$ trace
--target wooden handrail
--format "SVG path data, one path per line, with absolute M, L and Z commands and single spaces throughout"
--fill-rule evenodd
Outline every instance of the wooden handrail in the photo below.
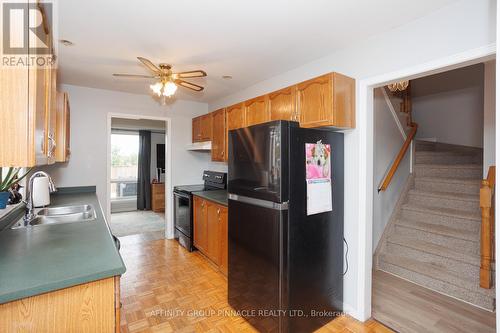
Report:
M 413 140 L 415 136 L 417 131 L 418 125 L 417 123 L 411 123 L 411 129 L 404 143 L 392 165 L 384 179 L 378 189 L 378 192 L 386 190 L 390 183 L 404 157 L 410 146 L 411 141 Z
M 495 219 L 494 209 L 495 185 L 495 166 L 491 166 L 488 171 L 487 178 L 482 180 L 480 192 L 481 224 L 481 243 L 480 248 L 481 252 L 480 271 L 480 287 L 488 289 L 492 288 L 492 264 L 495 260 L 494 251 L 494 241 Z

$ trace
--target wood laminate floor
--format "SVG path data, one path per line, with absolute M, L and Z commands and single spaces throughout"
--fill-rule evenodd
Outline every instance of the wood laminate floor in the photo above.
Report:
M 155 233 L 121 237 L 121 253 L 128 270 L 121 278 L 121 329 L 122 333 L 148 332 L 257 332 L 240 316 L 225 316 L 220 314 L 231 309 L 227 301 L 227 281 L 224 276 L 214 269 L 206 259 L 196 252 L 189 253 L 179 246 L 176 241 L 160 239 L 162 235 Z M 386 333 L 393 332 L 372 319 L 362 324 L 348 316 L 341 316 L 317 331 L 320 332 L 363 333 Z
M 428 332 L 451 333 L 484 333 L 495 332 L 495 313 L 484 310 L 450 297 L 438 293 L 382 271 L 373 271 L 372 305 L 372 316 L 377 320 L 400 332 L 417 333 Z

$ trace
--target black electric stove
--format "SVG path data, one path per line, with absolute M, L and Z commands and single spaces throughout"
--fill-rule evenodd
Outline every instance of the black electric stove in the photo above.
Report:
M 194 248 L 193 243 L 193 201 L 192 194 L 196 192 L 226 189 L 227 183 L 227 174 L 222 172 L 208 171 L 204 171 L 203 176 L 204 184 L 194 185 L 187 185 L 175 186 L 173 190 L 174 200 L 174 220 L 176 237 L 181 245 L 191 252 Z

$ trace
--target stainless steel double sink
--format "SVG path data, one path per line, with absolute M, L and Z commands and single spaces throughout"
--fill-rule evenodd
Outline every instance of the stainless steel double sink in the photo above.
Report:
M 43 208 L 37 211 L 35 218 L 31 220 L 28 226 L 33 226 L 51 224 L 56 224 L 93 221 L 96 219 L 96 212 L 93 206 L 88 204 L 83 205 L 76 205 L 55 207 Z M 18 228 L 25 227 L 22 219 L 11 228 Z

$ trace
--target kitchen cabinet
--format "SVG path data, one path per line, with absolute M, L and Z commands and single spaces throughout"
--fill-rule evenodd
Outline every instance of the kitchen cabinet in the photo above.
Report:
M 227 233 L 228 218 L 227 207 L 211 201 L 199 197 L 194 194 L 194 244 L 196 248 L 218 267 L 223 274 L 227 275 L 228 257 L 228 231 Z
M 231 130 L 241 128 L 246 126 L 246 115 L 244 105 L 244 103 L 240 103 L 227 108 L 226 110 L 227 116 L 227 131 Z
M 343 128 L 355 128 L 355 80 L 338 73 L 330 73 L 301 83 L 297 84 L 297 106 L 300 117 L 300 127 L 318 127 L 329 126 Z
M 216 265 L 220 265 L 220 261 L 219 232 L 219 221 L 220 209 L 218 205 L 209 201 L 205 201 L 207 209 L 207 245 L 206 253 L 207 257 L 213 261 Z
M 299 122 L 301 127 L 322 127 L 355 128 L 355 80 L 339 73 L 331 73 L 261 96 L 215 111 L 208 115 L 193 118 L 193 142 L 212 140 L 212 161 L 228 161 L 228 143 L 229 131 L 231 130 L 275 120 L 286 120 Z
M 193 233 L 194 237 L 193 242 L 195 247 L 200 251 L 206 255 L 208 248 L 208 238 L 207 231 L 208 233 L 207 218 L 207 212 L 206 201 L 194 195 L 193 204 L 194 202 L 193 215 Z
M 201 141 L 208 141 L 212 140 L 212 118 L 211 114 L 207 114 L 200 117 L 200 127 Z
M 211 113 L 212 119 L 212 144 L 211 157 L 212 161 L 226 161 L 227 159 L 226 153 L 227 149 L 226 144 L 227 140 L 226 139 L 227 134 L 226 127 L 226 113 L 225 109 L 220 109 Z
M 227 207 L 220 206 L 220 210 L 218 215 L 219 223 L 219 252 L 220 256 L 219 261 L 219 267 L 222 273 L 227 276 L 228 272 L 228 211 Z
M 157 212 L 164 212 L 165 210 L 165 184 L 163 183 L 152 183 L 151 186 L 151 195 L 152 211 Z
M 8 166 L 27 167 L 52 163 L 55 161 L 55 102 L 56 70 L 50 66 L 41 67 L 21 65 L 17 67 L 9 67 L 5 66 L 0 68 L 0 108 L 1 112 L 0 119 L 0 166 Z M 39 37 L 28 41 L 30 48 L 43 47 L 53 45 L 51 32 L 46 29 L 41 29 Z M 30 15 L 36 15 L 37 11 L 30 11 L 28 19 L 24 24 L 33 19 Z M 12 31 L 11 34 L 24 34 L 24 28 L 17 31 Z M 28 57 L 36 57 L 36 54 L 29 54 Z M 23 41 L 22 35 L 15 37 Z M 51 26 L 42 22 L 45 27 Z M 40 5 L 43 10 L 43 4 Z
M 192 142 L 199 142 L 210 141 L 212 136 L 212 116 L 209 114 L 201 116 L 192 119 Z
M 6 303 L 0 305 L 0 317 L 4 319 L 0 321 L 0 332 L 6 332 L 108 332 L 120 332 L 119 319 L 120 304 L 119 299 L 120 278 L 116 276 L 50 292 Z
M 70 111 L 69 98 L 67 93 L 63 92 L 56 92 L 56 111 L 55 109 L 56 116 L 56 121 L 55 142 L 56 140 L 55 156 L 56 162 L 67 162 L 69 159 L 71 153 L 70 148 Z
M 267 122 L 271 119 L 268 106 L 268 96 L 267 95 L 254 98 L 245 102 L 245 115 L 246 119 L 245 126 L 250 126 L 258 124 Z
M 196 117 L 192 119 L 192 142 L 198 142 L 202 141 L 201 138 L 201 117 Z
M 269 94 L 269 102 L 270 116 L 271 120 L 282 120 L 299 121 L 299 117 L 297 112 L 296 101 L 296 86 L 291 86 Z

